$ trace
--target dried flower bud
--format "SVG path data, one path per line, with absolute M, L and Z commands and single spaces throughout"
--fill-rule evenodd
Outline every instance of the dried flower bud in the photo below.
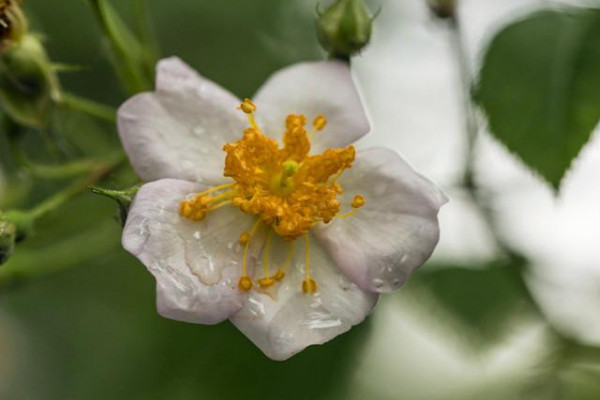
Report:
M 0 0 L 0 51 L 1 51 L 13 44 L 18 42 L 26 35 L 28 24 L 24 14 L 21 9 L 18 2 L 11 0 Z

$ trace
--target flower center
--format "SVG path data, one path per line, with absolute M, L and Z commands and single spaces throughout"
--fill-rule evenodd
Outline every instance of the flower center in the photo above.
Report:
M 323 130 L 327 124 L 326 116 L 320 115 L 313 121 L 311 132 L 306 131 L 306 116 L 292 114 L 288 115 L 285 122 L 286 130 L 283 136 L 283 147 L 279 147 L 277 141 L 265 135 L 258 126 L 254 117 L 256 106 L 247 98 L 239 108 L 247 114 L 250 125 L 238 142 L 225 144 L 223 149 L 226 153 L 224 176 L 232 178 L 234 182 L 209 189 L 181 202 L 180 215 L 195 221 L 201 221 L 209 212 L 230 204 L 239 207 L 243 212 L 257 216 L 257 221 L 251 231 L 242 234 L 239 241 L 245 246 L 243 269 L 239 285 L 241 290 L 249 290 L 253 286 L 246 270 L 246 258 L 249 242 L 259 225 L 266 225 L 269 229 L 265 248 L 264 277 L 258 280 L 259 286 L 268 288 L 285 276 L 285 268 L 279 269 L 275 276 L 269 273 L 269 253 L 272 231 L 290 243 L 301 236 L 306 236 L 306 275 L 303 287 L 304 293 L 314 293 L 317 285 L 310 276 L 308 231 L 318 222 L 329 223 L 336 217 L 340 218 L 352 215 L 364 204 L 364 197 L 357 195 L 351 205 L 354 210 L 339 216 L 341 205 L 337 197 L 343 192 L 338 179 L 346 169 L 351 167 L 355 157 L 355 150 L 352 145 L 342 149 L 328 149 L 320 155 L 310 155 L 311 140 L 315 133 Z M 291 244 L 287 265 L 293 256 L 294 246 Z

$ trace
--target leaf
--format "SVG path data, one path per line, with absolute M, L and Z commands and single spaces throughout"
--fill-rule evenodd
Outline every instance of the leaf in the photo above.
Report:
M 464 331 L 471 345 L 482 346 L 492 343 L 503 338 L 517 317 L 531 314 L 533 310 L 518 280 L 514 278 L 516 272 L 524 266 L 525 260 L 516 257 L 511 259 L 495 261 L 476 270 L 464 268 L 458 265 L 444 265 L 437 268 L 424 270 L 417 274 L 409 287 L 417 293 L 424 293 L 432 297 L 435 301 L 432 305 L 431 314 L 437 315 L 441 312 L 453 318 Z
M 475 96 L 487 116 L 491 132 L 530 167 L 539 173 L 556 189 L 574 159 L 588 140 L 600 117 L 600 20 L 600 9 L 567 9 L 541 11 L 508 26 L 495 36 L 485 54 Z

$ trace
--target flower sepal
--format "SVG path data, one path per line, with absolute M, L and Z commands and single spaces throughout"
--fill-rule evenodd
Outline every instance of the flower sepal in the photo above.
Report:
M 118 205 L 117 221 L 124 227 L 129 211 L 130 207 L 136 195 L 140 188 L 140 184 L 135 186 L 121 190 L 113 190 L 95 186 L 90 187 L 91 192 L 114 200 Z

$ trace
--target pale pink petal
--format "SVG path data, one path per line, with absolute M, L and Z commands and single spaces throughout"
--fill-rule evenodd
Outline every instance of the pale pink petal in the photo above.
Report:
M 188 196 L 206 189 L 204 185 L 178 180 L 164 179 L 141 186 L 129 213 L 122 240 L 123 247 L 138 258 L 156 278 L 158 312 L 165 317 L 183 321 L 210 324 L 221 322 L 240 310 L 248 295 L 237 288 L 241 272 L 242 258 L 242 248 L 238 241 L 240 233 L 251 228 L 254 220 L 234 207 L 225 207 L 211 212 L 203 221 L 195 222 L 179 216 L 180 202 Z M 257 248 L 251 248 L 248 267 L 255 268 Z
M 236 97 L 210 80 L 202 77 L 179 59 L 174 57 L 160 61 L 157 68 L 157 88 L 155 92 L 139 94 L 130 99 L 120 107 L 118 114 L 118 127 L 122 143 L 137 174 L 145 181 L 169 178 L 216 183 L 222 180 L 224 160 L 223 144 L 239 140 L 246 125 L 243 113 L 236 109 L 240 102 Z
M 370 126 L 357 89 L 353 80 L 349 66 L 345 63 L 338 61 L 323 61 L 295 64 L 276 73 L 262 86 L 253 99 L 258 108 L 257 115 L 263 130 L 270 136 L 279 139 L 285 130 L 285 121 L 287 114 L 306 114 L 310 125 L 318 114 L 324 114 L 329 122 L 322 132 L 315 133 L 312 142 L 312 153 L 319 153 L 328 148 L 341 148 L 354 142 L 370 131 Z
M 388 149 L 376 148 L 358 153 L 353 168 L 345 172 L 339 182 L 345 190 L 341 200 L 349 209 L 354 195 L 359 194 L 365 197 L 366 203 L 356 214 L 348 218 L 336 219 L 326 225 L 322 225 L 316 230 L 316 234 L 330 253 L 339 268 L 364 290 L 375 292 L 389 292 L 397 289 L 404 284 L 412 272 L 429 258 L 439 239 L 438 209 L 448 201 L 444 194 L 432 183 L 417 173 L 396 153 Z
M 295 261 L 288 267 L 287 274 L 272 296 L 252 291 L 248 300 L 240 312 L 231 317 L 231 321 L 239 329 L 269 357 L 275 360 L 286 360 L 311 345 L 322 344 L 349 330 L 353 326 L 363 321 L 373 308 L 377 301 L 379 295 L 362 291 L 338 270 L 328 255 L 316 240 L 312 240 L 310 261 L 313 277 L 318 285 L 318 291 L 315 295 L 302 292 L 302 282 L 304 278 L 304 238 L 297 239 Z M 271 258 L 275 265 L 281 266 L 285 259 L 290 245 L 280 241 L 275 241 Z

